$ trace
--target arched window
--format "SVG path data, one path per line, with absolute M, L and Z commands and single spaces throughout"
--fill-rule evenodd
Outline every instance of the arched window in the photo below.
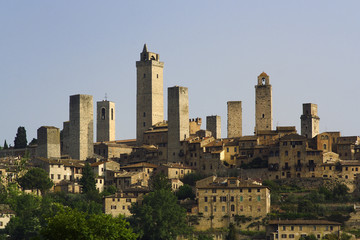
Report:
M 326 151 L 326 147 L 327 147 L 325 143 L 323 146 L 324 151 L 325 149 Z
M 101 119 L 104 120 L 105 120 L 105 110 L 106 112 L 105 108 L 102 108 L 101 111 Z
M 266 83 L 266 79 L 264 78 L 262 78 L 262 85 L 265 85 Z

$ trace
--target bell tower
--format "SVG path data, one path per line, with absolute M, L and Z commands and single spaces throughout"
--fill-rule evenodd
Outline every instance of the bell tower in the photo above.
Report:
M 164 110 L 163 87 L 163 71 L 164 63 L 159 61 L 159 54 L 153 53 L 148 51 L 146 43 L 143 50 L 140 54 L 140 61 L 136 61 L 137 75 L 137 111 L 136 116 L 137 122 L 136 129 L 137 133 L 136 137 L 138 146 L 143 144 L 143 133 L 153 125 L 159 122 L 164 120 Z
M 256 105 L 255 114 L 255 134 L 257 134 L 259 130 L 260 131 L 265 130 L 272 130 L 273 121 L 272 108 L 272 87 L 270 84 L 269 80 L 269 76 L 264 72 L 262 72 L 258 77 L 258 82 L 256 86 L 255 87 L 255 96 L 256 100 L 255 105 Z

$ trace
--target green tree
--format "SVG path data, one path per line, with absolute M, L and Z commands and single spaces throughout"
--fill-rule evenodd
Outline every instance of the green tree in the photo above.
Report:
M 53 182 L 50 179 L 47 172 L 44 170 L 40 168 L 31 168 L 25 175 L 18 179 L 18 182 L 21 187 L 25 190 L 29 190 L 36 189 L 40 190 L 43 195 L 46 191 L 47 191 L 53 186 Z
M 131 216 L 130 221 L 134 229 L 143 239 L 156 240 L 166 240 L 175 239 L 179 235 L 188 233 L 190 230 L 186 222 L 186 211 L 177 204 L 177 200 L 173 193 L 168 189 L 159 189 L 146 195 L 143 200 L 142 205 L 136 203 L 131 207 L 130 211 L 133 215 Z
M 5 139 L 4 143 L 4 147 L 2 148 L 7 149 L 9 148 L 7 143 Z
M 195 197 L 195 195 L 191 186 L 186 184 L 184 184 L 184 185 L 180 187 L 176 193 L 176 197 L 177 196 L 179 200 L 183 200 L 189 198 L 193 200 Z
M 160 189 L 164 189 L 172 191 L 171 190 L 171 183 L 170 183 L 168 178 L 162 173 L 158 173 L 160 174 L 153 175 L 150 179 L 150 188 L 155 191 Z
M 90 215 L 68 207 L 60 207 L 60 211 L 58 211 L 56 215 L 47 219 L 47 226 L 41 231 L 41 235 L 46 239 L 52 240 L 75 239 L 84 240 L 88 239 L 101 240 L 109 239 L 110 240 L 134 240 L 138 237 L 129 227 L 129 223 L 124 220 L 121 216 L 115 218 L 109 215 L 104 214 Z
M 232 223 L 230 223 L 229 227 L 229 231 L 226 237 L 226 240 L 236 240 L 236 232 L 235 225 Z
M 30 145 L 37 145 L 38 143 L 37 139 L 35 138 L 33 138 L 29 144 Z
M 96 187 L 95 175 L 89 163 L 86 163 L 83 170 L 82 178 L 80 179 L 80 183 L 82 186 L 83 193 L 88 194 L 90 194 L 94 192 L 97 192 Z
M 304 237 L 300 237 L 300 239 L 298 240 L 317 240 L 316 236 L 313 234 L 309 234 L 311 235 L 308 235 Z
M 180 180 L 185 184 L 187 184 L 191 186 L 195 186 L 197 181 L 198 181 L 202 179 L 206 178 L 206 175 L 205 175 L 198 173 L 191 173 L 184 175 L 184 177 Z
M 25 128 L 20 126 L 17 131 L 17 132 L 14 142 L 14 148 L 18 149 L 21 148 L 26 148 L 27 144 L 26 132 Z
M 5 229 L 7 233 L 10 236 L 9 239 L 30 239 L 37 236 L 41 228 L 40 219 L 42 209 L 41 206 L 41 198 L 30 194 L 21 194 L 17 196 L 13 196 L 13 198 L 10 202 L 11 207 L 15 212 L 15 217 L 12 217 L 9 223 L 7 224 Z

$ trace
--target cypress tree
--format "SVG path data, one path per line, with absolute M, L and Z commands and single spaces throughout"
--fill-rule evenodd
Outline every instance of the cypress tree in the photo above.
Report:
M 25 128 L 20 126 L 17 131 L 17 132 L 14 142 L 14 148 L 18 149 L 19 148 L 26 148 L 27 144 L 26 132 Z

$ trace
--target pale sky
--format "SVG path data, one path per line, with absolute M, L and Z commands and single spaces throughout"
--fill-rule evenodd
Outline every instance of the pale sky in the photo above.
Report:
M 28 142 L 35 137 L 37 129 L 42 126 L 54 126 L 61 129 L 63 121 L 69 120 L 69 96 L 75 94 L 89 94 L 94 96 L 94 106 L 108 94 L 108 100 L 116 102 L 116 139 L 135 138 L 136 134 L 136 70 L 135 65 L 145 42 L 150 52 L 160 53 L 160 60 L 164 62 L 164 112 L 167 120 L 167 88 L 176 85 L 189 87 L 190 118 L 203 117 L 202 129 L 206 128 L 206 115 L 220 115 L 222 122 L 222 137 L 226 137 L 227 101 L 243 101 L 243 135 L 251 135 L 254 129 L 255 85 L 259 74 L 264 71 L 269 75 L 273 91 L 273 110 L 274 126 L 295 126 L 300 134 L 300 118 L 303 103 L 317 103 L 320 120 L 320 131 L 341 131 L 343 136 L 360 135 L 360 111 L 357 105 L 360 87 L 360 82 L 357 76 L 360 64 L 360 1 L 305 0 L 301 1 L 252 0 L 246 1 L 118 1 L 66 0 L 62 1 L 34 0 L 30 1 L 0 0 L 0 75 L 1 81 L 0 108 L 0 146 L 6 141 L 12 145 L 19 125 L 27 129 Z

